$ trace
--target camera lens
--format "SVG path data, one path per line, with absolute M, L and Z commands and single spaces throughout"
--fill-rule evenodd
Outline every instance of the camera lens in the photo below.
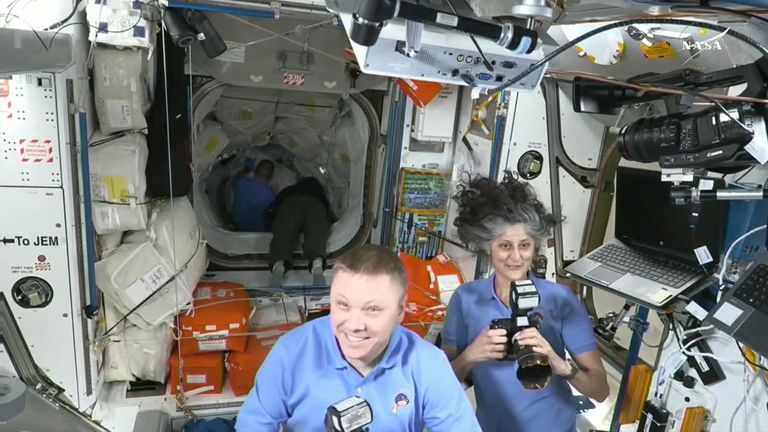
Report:
M 680 142 L 681 120 L 678 115 L 653 118 L 643 118 L 624 127 L 617 138 L 617 142 L 621 155 L 626 159 L 641 162 L 654 162 L 664 155 L 680 153 Z
M 377 42 L 379 35 L 383 26 L 383 22 L 370 22 L 365 20 L 356 14 L 353 14 L 353 20 L 350 33 L 350 38 L 357 44 L 365 46 L 372 46 Z
M 532 350 L 531 346 L 519 346 L 515 341 L 514 346 L 514 352 L 518 362 L 517 377 L 524 388 L 531 390 L 537 390 L 545 388 L 549 383 L 552 371 L 547 357 Z

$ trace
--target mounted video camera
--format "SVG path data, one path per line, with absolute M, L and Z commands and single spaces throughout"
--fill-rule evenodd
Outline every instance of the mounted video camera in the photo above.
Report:
M 732 103 L 692 112 L 691 95 L 700 95 L 702 91 L 720 88 L 728 88 L 742 84 L 747 84 L 739 96 L 753 98 L 765 98 L 768 91 L 768 58 L 762 57 L 753 63 L 715 72 L 705 72 L 689 69 L 684 69 L 663 74 L 653 73 L 643 74 L 626 80 L 630 84 L 679 88 L 687 96 L 674 95 L 597 82 L 577 77 L 573 83 L 573 107 L 575 112 L 607 114 L 618 114 L 622 106 L 662 99 L 665 103 L 668 115 L 649 118 L 642 118 L 622 127 L 616 137 L 620 154 L 624 159 L 642 162 L 658 162 L 662 168 L 704 168 L 726 172 L 734 172 L 758 163 L 748 150 L 752 146 L 758 147 L 768 145 L 768 114 L 762 105 L 747 103 Z
M 752 141 L 766 139 L 766 121 L 763 112 L 759 112 L 756 106 L 747 103 L 724 106 L 730 117 L 717 107 L 697 112 L 685 114 L 678 113 L 660 117 L 640 119 L 623 127 L 619 133 L 617 140 L 619 151 L 625 159 L 641 162 L 658 162 L 662 168 L 709 167 L 719 167 L 741 166 L 755 163 L 754 159 L 744 152 L 743 148 Z
M 540 329 L 540 324 L 543 319 L 542 315 L 537 310 L 540 301 L 539 294 L 534 284 L 529 280 L 511 282 L 510 291 L 510 302 L 514 305 L 515 315 L 511 318 L 495 319 L 491 321 L 490 329 L 505 329 L 507 333 L 507 357 L 502 360 L 514 361 L 518 362 L 517 377 L 525 389 L 536 390 L 545 388 L 549 383 L 552 371 L 547 357 L 534 351 L 531 346 L 521 346 L 513 337 L 517 332 L 530 328 Z

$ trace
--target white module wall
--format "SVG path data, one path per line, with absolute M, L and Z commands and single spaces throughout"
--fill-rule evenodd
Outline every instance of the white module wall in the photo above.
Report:
M 54 92 L 54 74 L 38 74 L 16 75 L 9 80 L 0 79 L 0 186 L 28 186 L 61 187 L 61 168 L 59 152 L 56 96 Z
M 503 179 L 505 169 L 518 173 L 526 161 L 542 159 L 541 172 L 533 178 L 527 179 L 520 176 L 520 180 L 527 181 L 534 189 L 539 200 L 552 212 L 552 206 L 548 142 L 546 116 L 546 104 L 542 93 L 540 89 L 532 93 L 521 92 L 510 98 L 510 102 L 503 142 L 499 175 L 498 180 Z M 547 258 L 547 279 L 555 282 L 555 261 L 554 238 L 547 245 L 543 245 L 542 252 Z
M 77 407 L 89 405 L 88 395 L 93 393 L 93 375 L 86 377 L 87 354 L 82 314 L 82 294 L 77 267 L 79 257 L 76 238 L 74 188 L 78 180 L 72 177 L 66 91 L 64 74 L 29 73 L 0 78 L 0 193 L 0 290 L 8 301 L 34 360 L 51 379 L 65 390 L 65 394 Z

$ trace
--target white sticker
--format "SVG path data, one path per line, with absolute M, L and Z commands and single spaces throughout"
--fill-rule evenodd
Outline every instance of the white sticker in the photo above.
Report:
M 704 190 L 712 190 L 714 187 L 714 180 L 708 179 L 701 179 L 699 182 L 698 189 L 703 191 Z
M 458 275 L 454 274 L 447 275 L 441 275 L 437 276 L 437 282 L 438 288 L 440 295 L 441 301 L 446 304 L 448 303 L 454 291 L 461 285 L 461 281 Z
M 704 265 L 708 263 L 714 261 L 706 245 L 698 248 L 694 249 L 694 252 L 700 265 Z
M 227 46 L 227 50 L 222 54 L 215 59 L 226 62 L 239 63 L 245 63 L 245 50 L 246 44 L 238 42 L 230 41 L 225 41 Z
M 459 21 L 458 17 L 453 15 L 438 12 L 435 21 L 439 24 L 448 26 L 452 27 L 456 27 Z
M 209 287 L 202 287 L 197 290 L 195 299 L 199 300 L 210 299 L 211 297 L 211 288 Z
M 132 113 L 130 104 L 124 100 L 106 100 L 107 116 L 107 122 L 110 127 L 116 128 L 131 127 L 132 123 Z
M 768 143 L 764 142 L 755 138 L 749 144 L 744 147 L 760 164 L 766 164 L 768 161 Z
M 713 317 L 723 323 L 731 327 L 737 319 L 742 315 L 743 311 L 737 307 L 730 303 L 724 303 L 715 313 Z
M 707 364 L 704 360 L 703 357 L 696 355 L 698 356 L 693 356 L 694 360 L 699 366 L 701 370 L 701 373 L 705 373 L 710 370 Z M 697 347 L 693 346 L 692 345 L 689 349 L 690 352 L 698 354 L 701 354 L 701 352 Z
M 206 384 L 207 380 L 207 379 L 206 375 L 202 374 L 192 374 L 186 376 L 186 380 L 187 384 Z
M 708 314 L 706 310 L 702 308 L 699 304 L 692 300 L 686 307 L 685 309 L 700 321 L 704 321 L 707 315 Z
M 229 329 L 238 329 L 242 326 L 238 323 L 230 323 L 229 325 Z
M 198 341 L 198 349 L 203 352 L 224 351 L 228 350 L 227 342 L 227 338 L 217 338 L 215 339 L 206 339 Z
M 153 269 L 137 280 L 125 290 L 125 295 L 133 302 L 132 307 L 140 303 L 157 289 L 170 279 L 170 277 L 161 265 L 156 265 Z

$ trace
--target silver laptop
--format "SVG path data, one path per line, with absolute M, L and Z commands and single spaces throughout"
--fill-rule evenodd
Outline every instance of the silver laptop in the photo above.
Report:
M 705 246 L 715 262 L 719 258 L 722 232 L 722 207 L 718 201 L 703 202 L 697 212 L 696 232 L 691 231 L 692 209 L 690 205 L 674 205 L 670 198 L 671 183 L 661 181 L 659 172 L 623 167 L 619 167 L 617 172 L 615 240 L 604 245 L 566 267 L 569 276 L 593 286 L 613 291 L 625 298 L 654 306 L 661 307 L 706 276 L 705 271 L 698 263 L 694 249 Z

